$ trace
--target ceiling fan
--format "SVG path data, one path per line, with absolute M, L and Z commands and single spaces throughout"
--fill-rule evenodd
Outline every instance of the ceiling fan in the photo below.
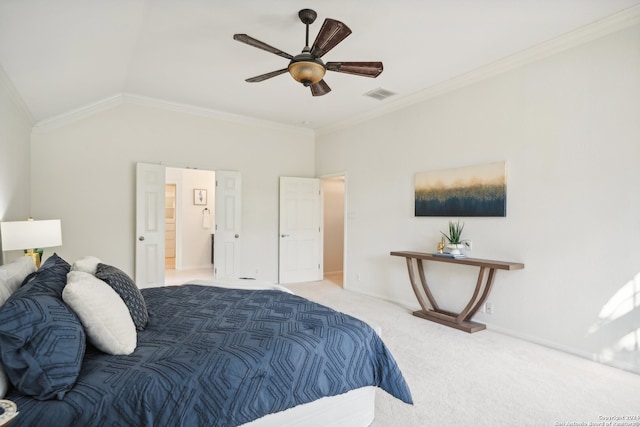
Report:
M 306 26 L 306 33 L 305 46 L 300 54 L 293 56 L 245 34 L 234 34 L 233 39 L 290 60 L 288 67 L 246 79 L 247 82 L 260 82 L 284 73 L 288 71 L 295 80 L 310 88 L 313 96 L 323 96 L 332 90 L 323 79 L 326 70 L 374 78 L 378 76 L 383 70 L 383 62 L 330 62 L 324 63 L 320 58 L 351 34 L 351 30 L 342 22 L 326 18 L 311 48 L 309 46 L 309 25 L 315 21 L 317 14 L 313 9 L 301 9 L 298 14 L 299 18 Z

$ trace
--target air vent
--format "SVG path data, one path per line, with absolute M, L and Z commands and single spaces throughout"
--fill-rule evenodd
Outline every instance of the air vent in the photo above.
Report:
M 390 91 L 382 88 L 378 88 L 376 89 L 368 92 L 363 95 L 366 96 L 379 100 L 383 100 L 394 95 L 396 95 L 396 93 Z

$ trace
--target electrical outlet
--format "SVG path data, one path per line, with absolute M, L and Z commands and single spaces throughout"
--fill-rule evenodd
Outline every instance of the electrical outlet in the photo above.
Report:
M 360 273 L 357 273 L 356 276 L 356 280 L 359 281 L 361 280 L 361 276 Z
M 492 303 L 490 302 L 486 302 L 485 305 L 485 310 L 484 310 L 486 314 L 490 315 L 494 314 L 493 313 L 494 308 Z
M 468 251 L 472 251 L 473 245 L 472 241 L 470 240 L 463 240 L 462 242 L 464 246 L 464 249 Z

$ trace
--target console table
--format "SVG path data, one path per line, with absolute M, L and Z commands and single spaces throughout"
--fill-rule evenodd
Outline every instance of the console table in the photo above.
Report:
M 520 263 L 488 260 L 473 258 L 451 258 L 427 253 L 404 251 L 392 251 L 390 255 L 403 257 L 405 258 L 411 284 L 414 292 L 422 309 L 414 312 L 413 315 L 470 333 L 476 332 L 485 329 L 485 325 L 470 320 L 486 301 L 490 293 L 497 270 L 515 270 L 524 268 L 524 264 Z M 474 292 L 468 303 L 460 313 L 456 313 L 444 310 L 439 307 L 429 288 L 424 271 L 423 261 L 432 261 L 479 267 L 479 273 Z M 426 300 L 421 292 L 416 281 L 414 266 L 415 261 Z

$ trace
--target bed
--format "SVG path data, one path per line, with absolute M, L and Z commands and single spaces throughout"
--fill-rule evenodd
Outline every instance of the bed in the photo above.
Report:
M 0 310 L 0 359 L 12 384 L 4 398 L 15 402 L 20 413 L 12 422 L 12 426 L 49 426 L 54 419 L 57 426 L 129 425 L 134 426 L 244 426 L 248 427 L 312 425 L 363 426 L 372 422 L 374 389 L 379 388 L 408 404 L 412 403 L 410 391 L 394 359 L 377 333 L 365 322 L 295 295 L 275 285 L 266 289 L 239 289 L 233 284 L 214 285 L 202 283 L 138 290 L 146 309 L 147 318 L 143 328 L 137 323 L 144 323 L 129 310 L 135 330 L 135 349 L 129 354 L 107 354 L 86 337 L 91 329 L 62 297 L 71 266 L 54 255 L 17 290 L 13 291 Z M 22 300 L 31 288 L 45 294 L 35 306 L 44 307 L 51 312 L 47 322 L 39 321 L 27 326 L 24 317 L 13 314 L 14 328 L 6 321 Z M 16 338 L 16 330 L 29 329 L 30 339 Z M 32 375 L 23 373 L 33 368 L 33 358 L 44 359 L 35 363 L 38 372 Z M 39 343 L 37 337 L 47 336 L 50 342 Z M 27 362 L 20 360 L 24 352 L 31 353 Z

